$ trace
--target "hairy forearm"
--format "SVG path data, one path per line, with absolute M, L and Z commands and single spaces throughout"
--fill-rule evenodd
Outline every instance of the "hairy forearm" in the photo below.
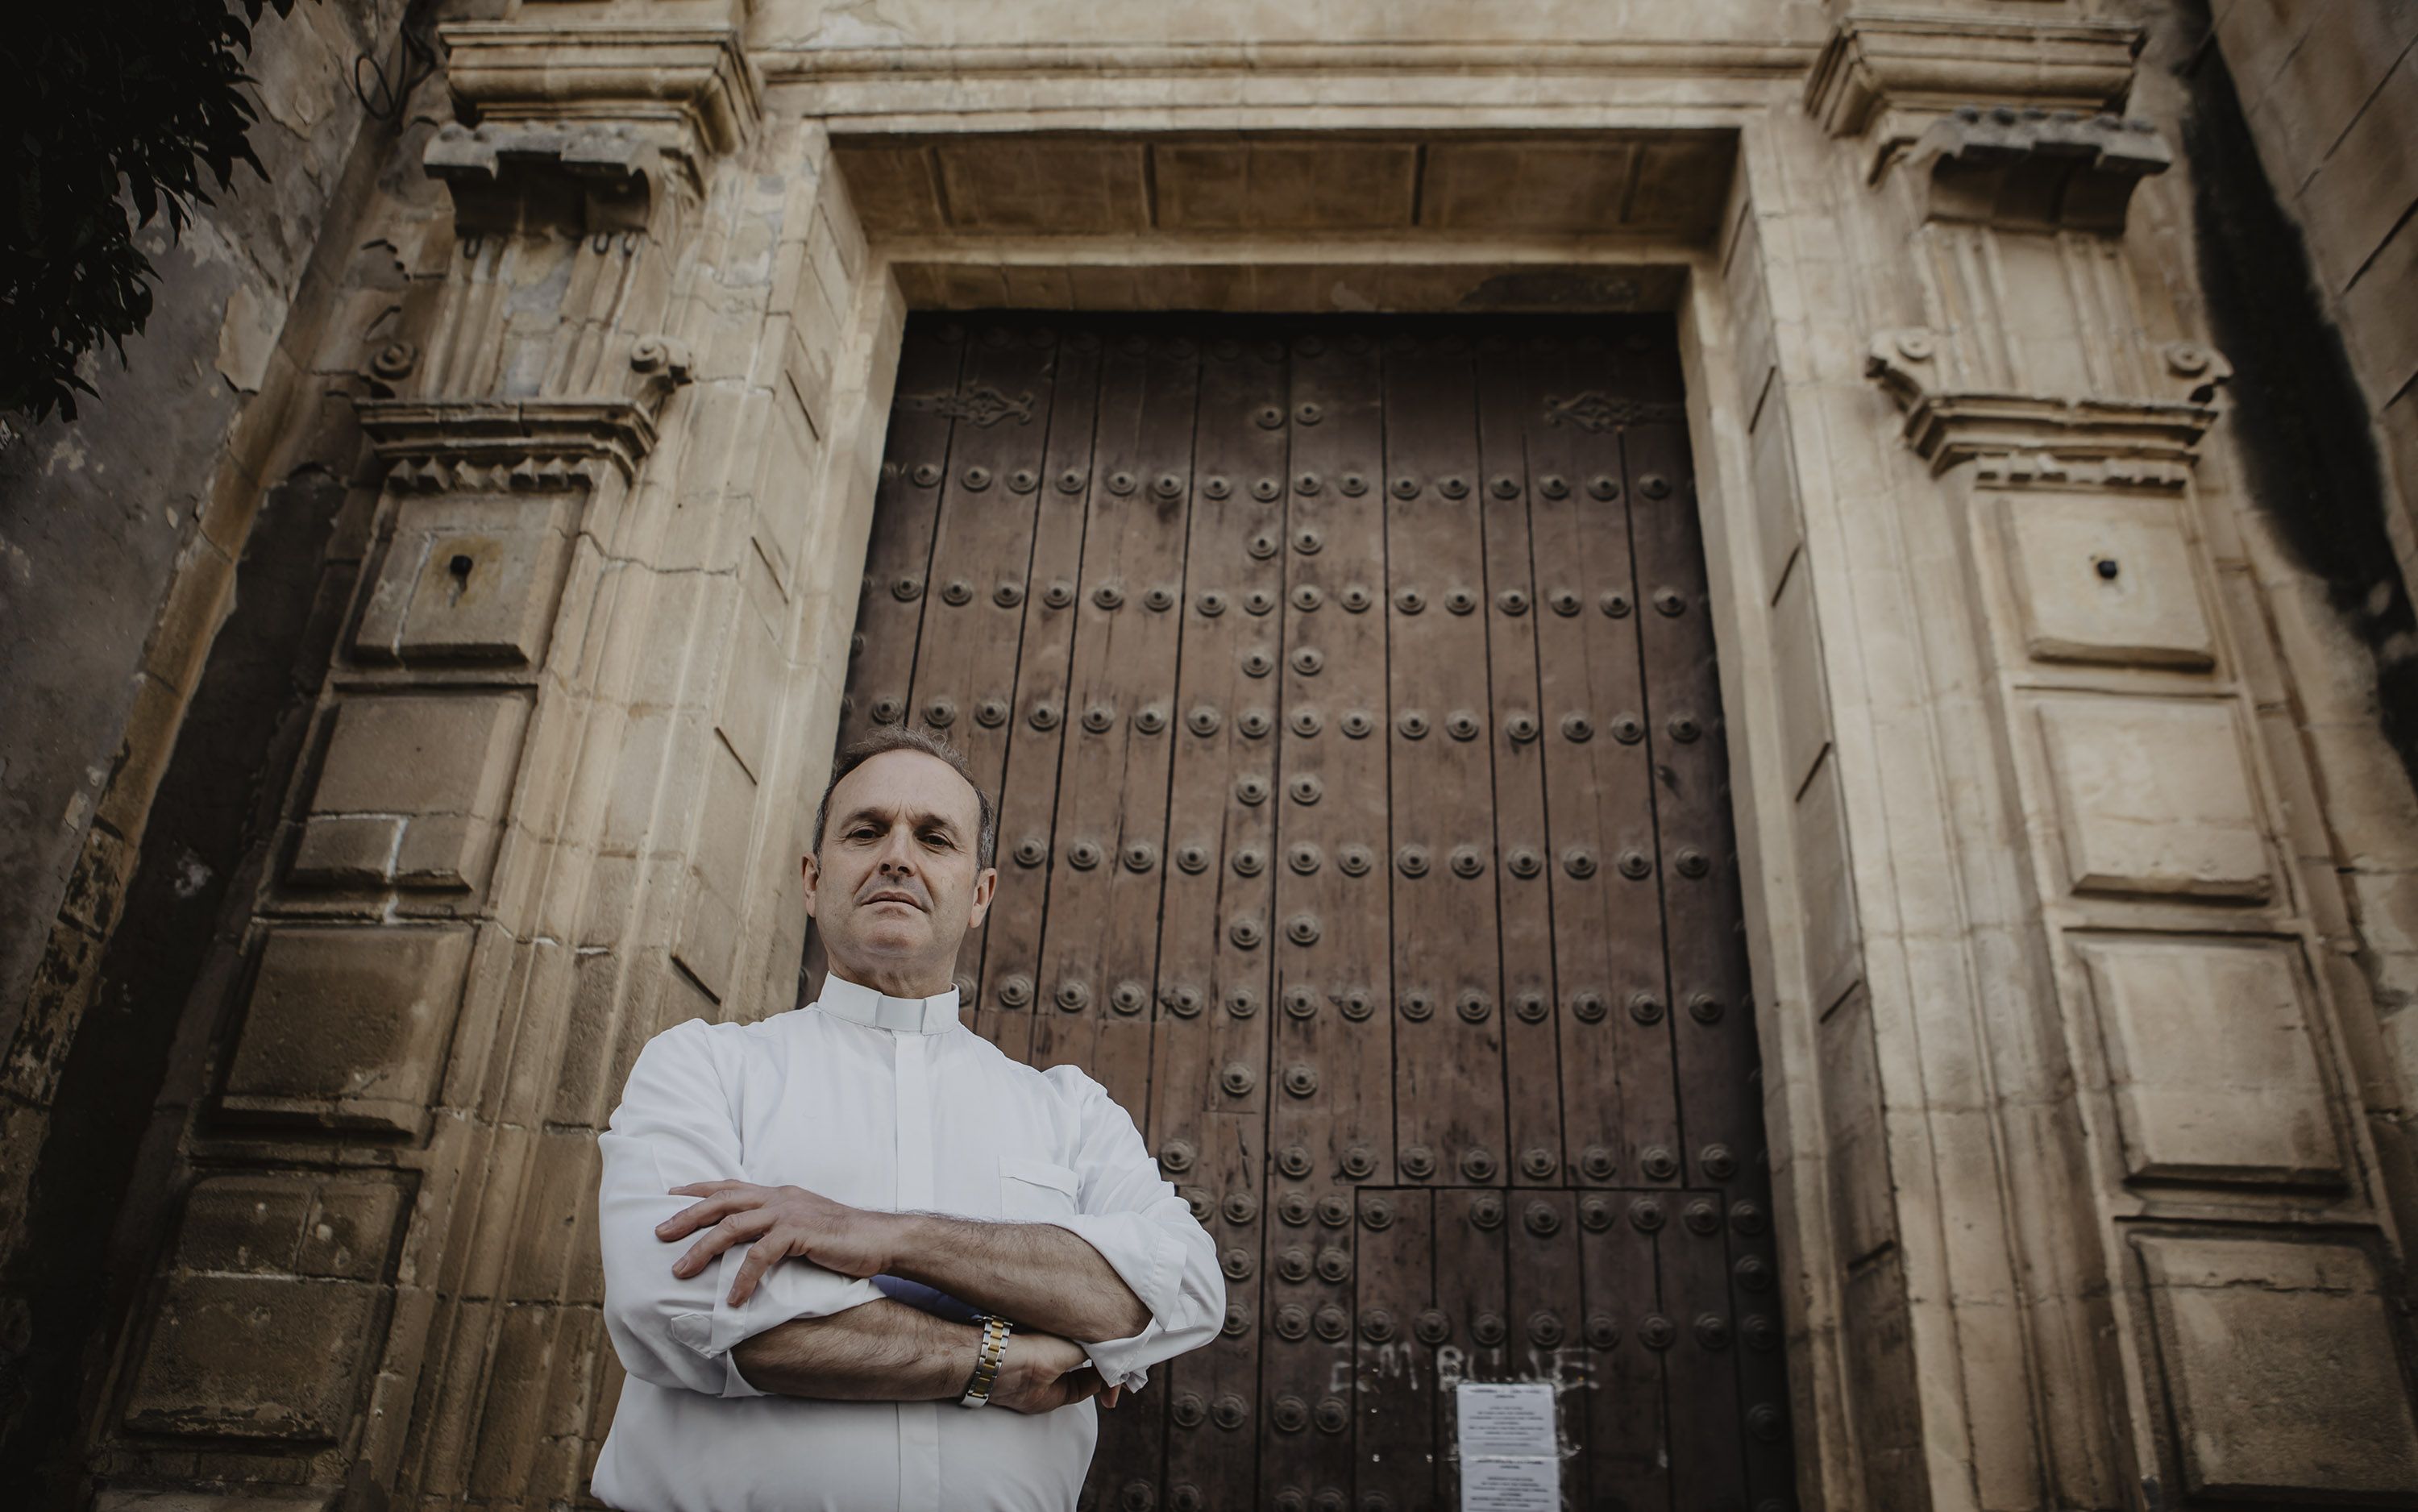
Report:
M 889 1272 L 941 1290 L 975 1306 L 1016 1321 L 1085 1343 L 1131 1337 L 1150 1322 L 1151 1312 L 1097 1249 L 1071 1230 L 1049 1224 L 987 1222 L 918 1214 L 902 1215 L 902 1229 Z
M 732 1352 L 742 1374 L 750 1383 L 768 1393 L 827 1399 L 873 1400 L 955 1399 L 963 1390 L 975 1362 L 981 1336 L 979 1327 L 949 1321 L 897 1302 L 882 1298 L 827 1317 L 793 1320 L 742 1340 Z

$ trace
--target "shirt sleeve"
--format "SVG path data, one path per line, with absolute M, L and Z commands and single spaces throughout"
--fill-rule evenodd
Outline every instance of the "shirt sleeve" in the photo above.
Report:
M 1217 1336 L 1224 1321 L 1226 1291 L 1214 1240 L 1170 1182 L 1164 1181 L 1131 1117 L 1100 1084 L 1074 1066 L 1061 1065 L 1045 1074 L 1079 1109 L 1079 1143 L 1074 1163 L 1079 1177 L 1079 1214 L 1050 1221 L 1078 1234 L 1099 1252 L 1150 1311 L 1149 1321 L 1132 1336 L 1086 1344 L 1087 1354 L 1106 1384 L 1138 1388 L 1146 1383 L 1149 1367 L 1199 1347 Z
M 794 1319 L 829 1316 L 881 1295 L 872 1285 L 791 1256 L 770 1269 L 744 1305 L 733 1307 L 727 1297 L 751 1244 L 733 1245 L 714 1265 L 683 1281 L 670 1268 L 698 1236 L 666 1243 L 653 1232 L 657 1225 L 698 1200 L 669 1193 L 672 1186 L 745 1177 L 738 1127 L 713 1058 L 711 1026 L 700 1018 L 675 1026 L 653 1038 L 641 1051 L 599 1144 L 602 1159 L 599 1219 L 607 1334 L 627 1372 L 654 1384 L 727 1397 L 766 1396 L 743 1378 L 730 1352 L 743 1339 Z

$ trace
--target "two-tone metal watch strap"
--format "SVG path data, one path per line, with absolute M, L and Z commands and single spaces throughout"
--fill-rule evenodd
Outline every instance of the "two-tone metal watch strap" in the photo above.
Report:
M 979 1347 L 976 1364 L 958 1405 L 965 1407 L 981 1407 L 987 1404 L 988 1397 L 1003 1361 L 1005 1347 L 1012 1329 L 1007 1320 L 987 1315 L 983 1319 L 984 1336 Z

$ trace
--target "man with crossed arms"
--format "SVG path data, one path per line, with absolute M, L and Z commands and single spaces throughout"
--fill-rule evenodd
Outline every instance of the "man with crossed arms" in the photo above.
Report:
M 803 883 L 831 969 L 817 1002 L 753 1023 L 681 1022 L 645 1046 L 603 1135 L 600 1218 L 607 1332 L 628 1377 L 592 1479 L 599 1499 L 630 1512 L 921 1512 L 1074 1508 L 1098 1437 L 1095 1396 L 1111 1407 L 1157 1363 L 1207 1342 L 1222 1325 L 1226 1292 L 1213 1241 L 1157 1169 L 1130 1116 L 1078 1067 L 1027 1067 L 962 1026 L 952 972 L 963 934 L 982 922 L 997 884 L 995 811 L 952 746 L 921 732 L 888 726 L 842 753 L 819 806 Z

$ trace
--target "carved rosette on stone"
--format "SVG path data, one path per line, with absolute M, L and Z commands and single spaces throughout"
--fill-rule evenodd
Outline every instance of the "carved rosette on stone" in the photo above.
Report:
M 233 1039 L 183 1157 L 194 1174 L 154 1327 L 136 1342 L 124 1426 L 140 1437 L 103 1453 L 103 1476 L 136 1488 L 193 1476 L 221 1489 L 270 1478 L 295 1506 L 482 1498 L 566 1500 L 580 1491 L 575 1462 L 538 1468 L 495 1407 L 552 1368 L 575 1386 L 598 1369 L 592 1264 L 513 1249 L 522 1232 L 563 1234 L 592 1179 L 593 1135 L 540 1136 L 554 1121 L 585 1122 L 592 1095 L 559 1087 L 573 939 L 622 943 L 592 901 L 602 826 L 656 603 L 622 563 L 669 533 L 674 490 L 650 481 L 660 432 L 694 373 L 682 285 L 722 162 L 758 134 L 757 83 L 733 24 L 626 25 L 608 6 L 531 7 L 545 22 L 448 26 L 449 81 L 465 117 L 429 139 L 422 164 L 451 193 L 393 329 L 361 372 L 357 415 L 376 464 L 371 555 L 321 695 L 311 750 L 247 936 Z

